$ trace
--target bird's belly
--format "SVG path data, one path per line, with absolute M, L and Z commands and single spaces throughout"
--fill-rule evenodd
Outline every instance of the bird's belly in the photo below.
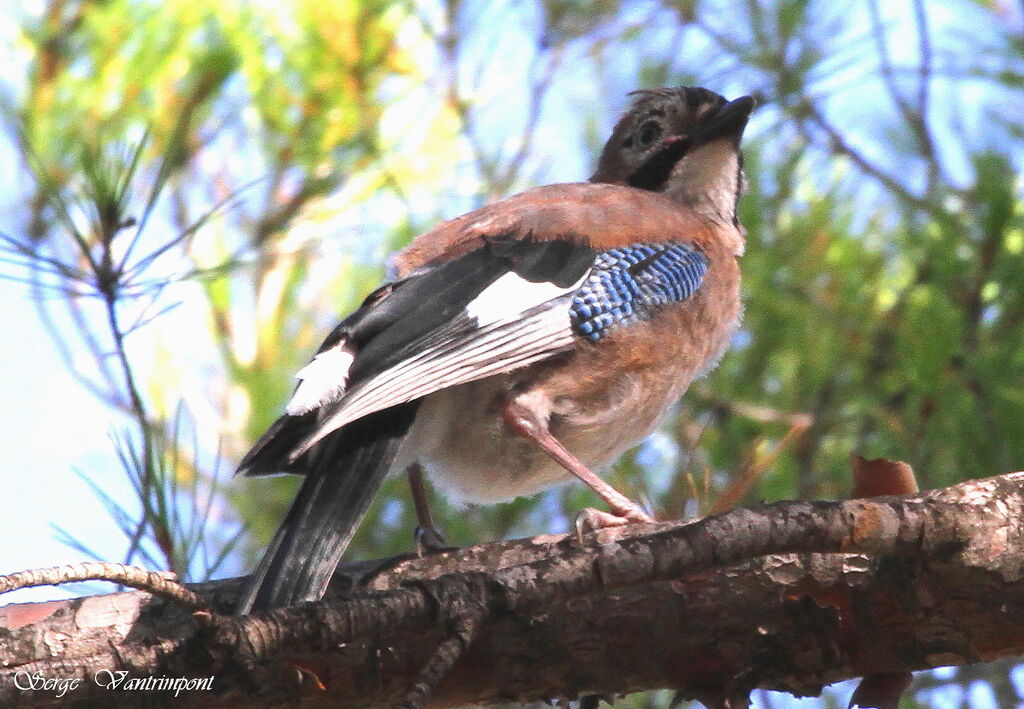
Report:
M 450 502 L 495 503 L 533 494 L 571 479 L 572 475 L 531 442 L 512 433 L 501 417 L 500 405 L 509 384 L 504 375 L 433 393 L 422 401 L 414 425 L 399 454 L 400 466 L 417 460 L 425 468 L 432 481 Z M 590 468 L 598 469 L 614 461 L 624 451 L 649 434 L 676 396 L 666 391 L 664 397 L 646 397 L 645 405 L 610 407 L 604 410 L 589 409 L 584 415 L 552 418 L 551 431 L 568 450 Z

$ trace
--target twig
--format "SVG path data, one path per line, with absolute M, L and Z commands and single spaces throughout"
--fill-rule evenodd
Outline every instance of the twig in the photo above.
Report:
M 750 460 L 744 467 L 741 473 L 729 487 L 721 494 L 717 498 L 711 510 L 712 515 L 723 512 L 735 506 L 740 500 L 770 468 L 786 448 L 792 443 L 800 438 L 810 425 L 812 418 L 806 415 L 804 418 L 793 422 L 783 436 L 767 453 L 760 455 L 756 452 L 757 442 Z
M 920 63 L 917 70 L 918 84 L 916 103 L 912 106 L 903 95 L 895 79 L 895 73 L 889 53 L 878 0 L 872 0 L 869 4 L 873 37 L 879 56 L 881 77 L 894 103 L 917 141 L 927 168 L 927 182 L 925 194 L 930 194 L 934 191 L 940 172 L 938 157 L 933 138 L 927 124 L 929 105 L 929 85 L 931 80 L 932 56 L 930 39 L 925 11 L 920 0 L 914 0 L 915 22 L 919 41 Z
M 563 59 L 565 51 L 564 45 L 550 50 L 539 78 L 531 84 L 530 96 L 528 100 L 527 119 L 516 151 L 507 162 L 500 179 L 499 188 L 503 192 L 508 191 L 517 179 L 525 159 L 531 147 L 536 134 L 536 128 L 542 112 L 542 107 L 553 79 Z
M 209 604 L 198 595 L 173 579 L 165 572 L 153 572 L 141 568 L 113 562 L 83 562 L 74 564 L 22 571 L 0 576 L 0 595 L 19 589 L 93 580 L 109 581 L 147 592 L 174 602 L 192 610 L 209 610 Z
M 396 709 L 421 709 L 435 692 L 437 686 L 475 638 L 483 622 L 486 608 L 483 603 L 477 603 L 455 622 L 451 636 L 441 642 L 405 697 L 396 705 Z
M 136 383 L 133 367 L 128 358 L 124 342 L 124 333 L 120 326 L 117 313 L 117 294 L 114 288 L 104 293 L 104 301 L 108 324 L 114 344 L 116 356 L 121 368 L 125 387 L 130 403 L 130 409 L 137 423 L 142 440 L 141 467 L 139 500 L 147 507 L 150 493 L 154 485 L 154 474 L 153 465 L 155 460 L 153 440 L 153 433 L 146 408 Z M 144 534 L 146 526 L 155 522 L 147 514 L 142 514 L 130 539 L 125 559 L 129 561 L 135 554 Z
M 816 105 L 806 100 L 799 107 L 800 112 L 825 133 L 831 143 L 833 150 L 847 157 L 866 173 L 873 177 L 904 201 L 937 217 L 942 217 L 945 213 L 938 205 L 914 194 L 894 177 L 870 161 L 848 143 L 844 137 L 827 119 Z M 798 120 L 798 127 L 810 141 L 810 136 L 806 134 L 806 124 L 804 120 Z
M 928 163 L 928 189 L 930 193 L 935 187 L 940 174 L 939 156 L 935 146 L 935 142 L 927 124 L 930 101 L 930 89 L 932 69 L 932 49 L 925 8 L 922 0 L 914 0 L 914 13 L 917 30 L 920 56 L 916 119 L 911 124 L 917 132 Z
M 724 408 L 734 414 L 759 423 L 778 423 L 806 428 L 814 423 L 814 414 L 803 412 L 787 412 L 778 410 L 768 406 L 746 402 L 721 399 L 711 399 L 710 404 Z
M 913 110 L 902 94 L 896 81 L 887 41 L 886 32 L 883 24 L 878 0 L 871 0 L 868 4 L 869 14 L 871 22 L 872 36 L 879 58 L 879 69 L 881 77 L 893 101 L 908 123 L 912 120 Z
M 91 377 L 83 372 L 76 364 L 76 360 L 70 345 L 50 311 L 47 300 L 43 295 L 43 289 L 47 286 L 39 280 L 39 271 L 34 270 L 30 272 L 29 281 L 32 292 L 31 301 L 41 324 L 54 346 L 62 363 L 69 374 L 98 399 L 113 408 L 122 408 L 116 392 L 102 386 L 111 382 L 108 363 L 93 346 L 95 341 L 90 337 L 91 331 L 76 327 L 73 331 L 80 336 L 93 355 L 98 373 L 96 378 Z M 74 297 L 67 297 L 61 301 L 67 309 L 68 315 L 76 326 L 81 323 L 80 310 Z

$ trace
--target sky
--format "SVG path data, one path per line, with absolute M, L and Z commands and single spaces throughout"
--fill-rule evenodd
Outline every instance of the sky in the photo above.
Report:
M 85 483 L 72 471 L 85 470 L 100 487 L 127 501 L 129 489 L 111 451 L 109 437 L 111 415 L 107 408 L 83 391 L 79 383 L 68 374 L 49 337 L 40 325 L 27 288 L 17 283 L 0 280 L 0 317 L 3 321 L 3 345 L 0 349 L 0 371 L 7 373 L 6 396 L 0 398 L 0 428 L 3 432 L 0 457 L 0 485 L 4 491 L 0 503 L 4 541 L 0 549 L 0 573 L 83 561 L 81 554 L 56 540 L 51 524 L 60 524 L 82 540 L 85 545 L 99 549 L 125 547 L 111 519 Z M 72 590 L 56 587 L 45 587 L 6 594 L 2 602 L 51 599 L 76 595 Z

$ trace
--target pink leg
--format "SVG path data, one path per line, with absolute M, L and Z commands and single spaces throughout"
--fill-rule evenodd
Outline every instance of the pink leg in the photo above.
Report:
M 607 504 L 612 515 L 595 510 L 591 510 L 586 513 L 592 522 L 589 526 L 611 526 L 627 522 L 650 523 L 655 521 L 637 505 L 596 475 L 565 448 L 536 417 L 528 408 L 510 401 L 503 409 L 504 420 L 516 434 L 534 442 L 548 455 L 588 486 Z

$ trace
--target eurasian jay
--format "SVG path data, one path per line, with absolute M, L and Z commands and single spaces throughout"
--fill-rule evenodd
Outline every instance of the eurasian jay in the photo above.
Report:
M 239 614 L 319 599 L 358 524 L 387 473 L 421 465 L 441 492 L 456 502 L 493 503 L 529 495 L 576 476 L 605 501 L 611 513 L 595 513 L 598 525 L 651 520 L 641 508 L 593 473 L 646 436 L 694 378 L 712 369 L 724 351 L 740 317 L 738 258 L 745 244 L 735 211 L 743 180 L 739 142 L 754 103 L 748 96 L 731 101 L 703 88 L 682 87 L 642 91 L 612 132 L 590 183 L 557 184 L 532 189 L 443 223 L 416 238 L 394 261 L 394 279 L 376 290 L 331 332 L 310 363 L 297 374 L 298 384 L 286 410 L 243 459 L 238 470 L 248 475 L 287 472 L 306 474 L 299 493 L 236 606 Z

